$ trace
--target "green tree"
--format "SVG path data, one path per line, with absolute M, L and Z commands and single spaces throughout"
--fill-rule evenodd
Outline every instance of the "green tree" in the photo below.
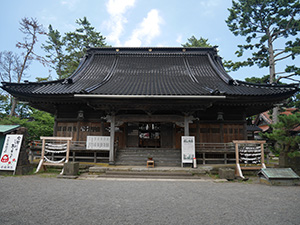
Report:
M 48 40 L 45 41 L 47 45 L 43 44 L 42 43 L 42 48 L 44 49 L 46 53 L 46 57 L 49 58 L 52 64 L 50 65 L 56 72 L 59 78 L 60 79 L 66 69 L 65 67 L 64 58 L 65 57 L 63 49 L 64 49 L 64 44 L 62 41 L 61 35 L 59 31 L 52 28 L 52 25 L 49 25 L 48 30 Z
M 212 45 L 208 43 L 208 39 L 206 39 L 202 37 L 201 36 L 198 40 L 194 35 L 192 37 L 187 40 L 189 41 L 184 44 L 181 45 L 184 47 L 213 47 Z
M 292 158 L 296 156 L 300 156 L 299 146 L 300 142 L 300 136 L 292 133 L 294 132 L 292 131 L 295 127 L 300 125 L 300 113 L 295 113 L 297 114 L 287 115 L 279 115 L 279 122 L 274 124 L 271 124 L 272 132 L 270 133 L 265 133 L 263 136 L 267 138 L 271 141 L 275 143 L 275 151 L 280 153 L 280 162 L 279 162 L 281 167 L 285 167 L 288 166 L 288 160 L 287 162 L 288 156 Z
M 15 117 L 3 116 L 0 121 L 0 124 L 5 125 L 20 125 L 24 127 L 28 128 L 29 138 L 29 140 L 36 140 L 40 138 L 40 136 L 52 136 L 53 134 L 54 117 L 51 114 L 41 111 L 35 109 L 30 107 L 30 110 L 26 118 Z
M 48 40 L 46 41 L 46 45 L 42 46 L 48 55 L 47 56 L 53 63 L 53 67 L 60 79 L 65 78 L 72 74 L 77 68 L 82 57 L 86 54 L 86 50 L 90 47 L 103 47 L 107 46 L 105 42 L 105 37 L 103 37 L 99 31 L 98 33 L 85 16 L 83 19 L 76 20 L 76 24 L 80 27 L 73 32 L 68 32 L 62 37 L 59 31 L 53 29 L 51 25 L 49 25 Z
M 252 56 L 241 62 L 230 62 L 226 65 L 234 70 L 244 66 L 250 66 L 257 65 L 261 68 L 265 67 L 269 67 L 270 83 L 277 83 L 283 78 L 295 81 L 300 74 L 300 69 L 294 65 L 287 65 L 284 71 L 280 71 L 276 72 L 275 67 L 278 63 L 286 59 L 290 59 L 294 60 L 300 53 L 300 38 L 298 38 L 300 30 L 300 22 L 299 18 L 300 12 L 300 5 L 299 0 L 287 0 L 283 1 L 279 0 L 273 1 L 275 0 L 241 0 L 232 2 L 233 6 L 229 10 L 230 14 L 226 22 L 230 30 L 235 35 L 245 36 L 246 40 L 246 44 L 238 45 L 239 49 L 236 53 L 238 57 L 242 57 L 247 50 L 252 53 Z M 274 113 L 273 116 L 274 122 L 276 122 L 278 111 L 273 109 Z
M 281 105 L 279 111 L 284 109 L 285 108 L 291 108 L 295 107 L 296 108 L 300 108 L 300 94 L 298 91 L 294 96 L 290 97 L 285 103 Z M 245 81 L 248 82 L 252 83 L 263 84 L 270 83 L 270 76 L 268 75 L 264 75 L 266 76 L 260 77 L 262 78 L 256 77 L 245 78 Z M 282 84 L 281 82 L 278 83 Z
M 270 76 L 268 75 L 266 75 L 260 78 L 258 77 L 245 78 L 245 81 L 248 82 L 252 83 L 263 84 L 270 83 Z

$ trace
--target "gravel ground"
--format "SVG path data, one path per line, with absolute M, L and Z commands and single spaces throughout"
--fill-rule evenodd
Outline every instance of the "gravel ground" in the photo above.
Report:
M 215 183 L 211 180 L 199 181 L 152 181 L 130 180 L 72 180 L 43 177 L 39 175 L 11 177 L 0 177 L 0 224 L 126 224 L 260 224 L 300 224 L 300 186 L 283 187 L 234 182 Z

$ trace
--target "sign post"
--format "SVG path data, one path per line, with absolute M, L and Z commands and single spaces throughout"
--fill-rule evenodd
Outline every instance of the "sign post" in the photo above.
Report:
M 15 172 L 18 160 L 20 149 L 21 148 L 23 135 L 6 135 L 5 141 L 3 147 L 1 156 L 0 161 L 0 170 L 5 170 L 14 171 L 13 175 Z
M 183 168 L 183 163 L 193 163 L 193 159 L 195 158 L 195 137 L 193 136 L 182 136 L 182 154 L 182 166 Z

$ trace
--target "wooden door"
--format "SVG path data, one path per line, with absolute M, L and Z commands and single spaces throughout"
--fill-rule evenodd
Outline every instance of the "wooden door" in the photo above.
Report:
M 138 147 L 139 145 L 139 124 L 137 123 L 128 123 L 127 126 L 127 147 Z
M 161 126 L 160 130 L 161 140 L 161 147 L 164 148 L 173 148 L 174 134 L 173 128 L 173 124 L 171 123 L 162 123 Z

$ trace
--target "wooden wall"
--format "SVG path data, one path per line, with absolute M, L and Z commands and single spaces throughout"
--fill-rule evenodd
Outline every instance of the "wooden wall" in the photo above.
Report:
M 56 136 L 63 137 L 73 137 L 74 142 L 75 141 L 86 141 L 86 137 L 91 135 L 92 136 L 108 136 L 110 135 L 109 130 L 108 131 L 110 124 L 108 123 L 94 122 L 87 122 L 81 121 L 79 122 L 57 122 L 57 131 Z
M 189 128 L 190 135 L 196 137 L 196 142 L 205 143 L 227 143 L 233 140 L 242 140 L 246 138 L 244 135 L 244 124 L 234 124 L 208 123 L 200 123 L 196 122 L 189 124 Z M 65 137 L 73 137 L 73 141 L 86 141 L 86 136 L 109 136 L 110 123 L 104 122 L 89 122 L 82 121 L 78 122 L 57 122 L 57 131 L 56 136 Z M 115 138 L 119 144 L 119 148 L 132 147 L 138 147 L 138 132 L 135 132 L 133 136 L 128 134 L 132 134 L 131 128 L 133 129 L 131 122 L 131 126 L 127 126 L 127 123 L 125 123 L 116 129 Z M 184 128 L 177 126 L 171 125 L 167 127 L 174 129 L 172 133 L 169 128 L 168 134 L 162 134 L 162 140 L 167 139 L 163 136 L 170 136 L 175 137 L 174 139 L 170 138 L 168 139 L 166 144 L 162 143 L 162 147 L 166 147 L 170 148 L 174 147 L 178 149 L 181 148 L 181 138 L 184 134 Z M 134 130 L 138 130 L 138 123 L 135 123 L 136 125 Z M 173 146 L 169 142 L 171 141 L 174 143 Z
M 233 140 L 242 140 L 246 138 L 244 135 L 244 125 L 242 124 L 226 124 L 216 123 L 208 124 L 202 123 L 196 124 L 198 123 L 194 123 L 189 126 L 190 127 L 189 131 L 191 136 L 195 136 L 196 138 L 196 142 L 207 143 L 227 143 L 232 141 Z

